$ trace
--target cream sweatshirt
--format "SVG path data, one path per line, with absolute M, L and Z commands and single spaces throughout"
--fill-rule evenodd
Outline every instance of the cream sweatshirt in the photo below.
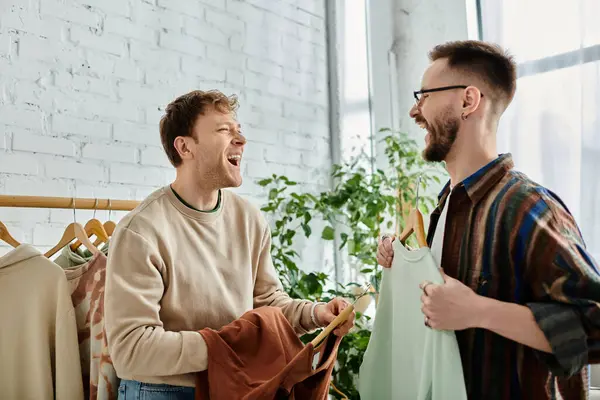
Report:
M 317 329 L 311 317 L 314 303 L 292 299 L 283 291 L 270 255 L 271 240 L 269 226 L 259 209 L 232 192 L 223 189 L 219 208 L 212 212 L 202 212 L 191 209 L 179 200 L 168 185 L 153 193 L 119 223 L 111 241 L 106 274 L 105 323 L 110 354 L 119 377 L 150 383 L 162 383 L 184 386 L 195 386 L 194 373 L 206 369 L 208 360 L 206 344 L 198 331 L 204 328 L 218 329 L 240 317 L 248 310 L 267 305 L 280 307 L 286 317 L 299 334 Z
M 0 342 L 0 399 L 25 399 L 48 400 L 56 399 L 73 400 L 83 400 L 83 388 L 75 311 L 72 303 L 70 289 L 63 270 L 30 245 L 22 244 L 7 254 L 0 258 Z

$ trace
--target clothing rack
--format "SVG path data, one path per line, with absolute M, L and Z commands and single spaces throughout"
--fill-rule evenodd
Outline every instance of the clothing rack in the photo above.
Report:
M 29 315 L 34 320 L 22 322 L 24 317 L 5 308 L 3 317 L 8 316 L 7 330 L 1 329 L 0 335 L 15 341 L 14 348 L 8 358 L 20 356 L 27 340 L 41 341 L 51 351 L 41 352 L 28 352 L 26 365 L 43 365 L 38 368 L 20 369 L 14 384 L 0 377 L 0 386 L 8 386 L 8 393 L 16 393 L 19 398 L 52 398 L 91 399 L 92 392 L 104 393 L 111 398 L 116 398 L 119 381 L 111 361 L 105 361 L 109 352 L 104 337 L 95 333 L 104 331 L 104 314 L 102 310 L 108 246 L 99 251 L 98 244 L 109 244 L 117 225 L 111 218 L 111 212 L 130 211 L 140 205 L 140 201 L 90 198 L 11 195 L 0 195 L 0 207 L 48 209 L 66 209 L 73 213 L 73 222 L 65 221 L 65 228 L 57 244 L 43 254 L 37 250 L 29 250 L 35 246 L 14 240 L 5 225 L 0 220 L 0 240 L 10 245 L 17 256 L 5 258 L 2 268 L 7 265 L 24 265 L 13 270 L 8 285 L 12 285 L 16 276 L 22 278 L 23 289 L 17 288 L 4 294 L 14 301 L 13 296 L 18 294 L 25 298 L 30 297 L 28 292 L 32 287 L 36 294 L 35 299 L 28 303 L 39 309 Z M 107 220 L 103 222 L 95 218 L 82 218 L 77 222 L 76 210 L 108 210 Z M 48 388 L 28 384 L 30 380 L 38 380 L 51 376 L 51 383 Z M 47 332 L 57 332 L 59 317 L 63 324 L 59 336 L 43 334 Z M 0 370 L 6 370 L 12 366 L 0 360 Z M 82 245 L 92 254 L 75 252 Z M 44 335 L 27 336 L 33 330 Z M 64 282 L 55 269 L 63 270 Z M 68 251 L 51 260 L 62 249 Z M 68 296 L 72 302 L 57 301 Z M 67 254 L 79 254 L 76 261 Z M 5 279 L 1 289 L 6 292 L 7 284 Z M 50 313 L 39 319 L 35 316 Z
M 118 200 L 90 198 L 58 197 L 32 196 L 24 196 L 0 195 L 0 207 L 38 208 L 71 209 L 76 209 L 122 211 L 131 211 L 141 203 L 135 200 Z

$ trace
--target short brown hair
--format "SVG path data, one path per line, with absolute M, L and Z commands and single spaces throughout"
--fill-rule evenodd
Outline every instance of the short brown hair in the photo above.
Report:
M 204 91 L 196 90 L 183 95 L 177 98 L 166 107 L 165 113 L 160 121 L 160 134 L 163 147 L 171 163 L 176 167 L 180 165 L 182 160 L 174 145 L 175 138 L 179 136 L 189 137 L 193 137 L 193 128 L 198 117 L 205 114 L 208 110 L 215 110 L 224 113 L 236 113 L 238 106 L 238 98 L 234 95 L 228 96 L 217 90 Z
M 513 99 L 516 89 L 516 65 L 512 56 L 510 55 L 498 45 L 481 41 L 468 40 L 466 41 L 452 41 L 434 47 L 429 53 L 429 57 L 432 62 L 441 59 L 446 58 L 450 68 L 476 76 L 489 86 L 494 92 L 490 96 L 503 111 Z

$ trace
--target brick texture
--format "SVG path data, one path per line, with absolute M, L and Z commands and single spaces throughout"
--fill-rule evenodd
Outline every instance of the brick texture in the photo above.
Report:
M 162 150 L 158 133 L 158 123 L 166 104 L 180 94 L 193 89 L 217 89 L 240 96 L 239 118 L 249 142 L 243 167 L 245 182 L 237 191 L 261 205 L 267 196 L 255 181 L 272 173 L 286 173 L 307 187 L 325 189 L 331 161 L 328 131 L 326 42 L 324 0 L 44 0 L 40 1 L 14 1 L 0 13 L 0 94 L 0 193 L 9 194 L 130 198 L 141 199 L 156 188 L 168 183 L 175 175 Z M 67 210 L 6 210 L 0 212 L 18 237 L 43 248 L 57 242 L 72 214 Z M 77 214 L 81 219 L 90 217 L 82 210 Z M 99 212 L 101 219 L 107 218 L 106 212 Z

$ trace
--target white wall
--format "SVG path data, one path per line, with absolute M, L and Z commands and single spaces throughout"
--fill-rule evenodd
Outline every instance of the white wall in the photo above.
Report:
M 376 0 L 369 3 L 370 25 L 370 44 L 372 79 L 372 108 L 375 132 L 384 127 L 397 129 L 410 134 L 417 142 L 420 147 L 424 148 L 424 133 L 410 118 L 408 114 L 414 103 L 413 92 L 421 87 L 421 76 L 429 64 L 428 53 L 435 45 L 452 40 L 464 40 L 469 38 L 468 29 L 466 3 L 473 0 Z M 387 168 L 386 158 L 384 154 L 384 145 L 381 141 L 383 135 L 378 134 L 376 146 L 376 159 L 378 168 Z M 428 194 L 436 196 L 442 185 L 428 189 Z M 424 215 L 427 227 L 429 215 Z
M 414 103 L 413 91 L 420 89 L 422 75 L 429 64 L 428 53 L 434 46 L 452 40 L 466 40 L 468 35 L 466 9 L 465 0 L 430 0 L 426 1 L 408 0 L 396 0 L 394 12 L 395 25 L 394 30 L 394 51 L 397 56 L 398 89 L 399 93 L 398 99 L 399 119 L 398 124 L 400 129 L 414 134 L 416 139 L 423 143 L 424 137 L 421 129 L 417 127 L 407 114 Z
M 4 0 L 0 21 L 0 192 L 4 194 L 141 199 L 155 189 L 171 181 L 175 176 L 160 146 L 158 122 L 165 105 L 179 95 L 193 89 L 218 89 L 240 95 L 241 107 L 239 117 L 249 141 L 244 160 L 244 185 L 237 191 L 261 203 L 263 195 L 255 180 L 273 173 L 284 174 L 305 183 L 304 187 L 324 189 L 329 184 L 328 169 L 331 163 L 328 117 L 326 39 L 324 0 L 283 1 L 277 0 L 13 0 L 10 6 Z M 67 223 L 72 220 L 72 210 L 0 209 L 0 218 L 19 241 L 32 243 L 42 249 L 57 243 Z M 79 210 L 77 219 L 84 221 L 93 213 Z M 107 219 L 107 212 L 98 212 L 99 219 Z M 316 260 L 323 255 L 313 250 Z
M 411 134 L 422 147 L 424 143 L 424 135 L 407 114 L 414 103 L 413 91 L 420 88 L 422 75 L 429 64 L 428 53 L 435 45 L 452 40 L 464 40 L 468 38 L 467 10 L 466 3 L 472 0 L 380 0 L 370 2 L 370 50 L 372 57 L 372 104 L 375 128 L 392 127 Z M 382 156 L 378 158 L 379 167 L 386 167 Z M 383 154 L 382 144 L 378 143 L 377 154 Z M 390 50 L 394 59 L 395 65 L 389 62 Z M 390 70 L 395 67 L 395 71 Z

